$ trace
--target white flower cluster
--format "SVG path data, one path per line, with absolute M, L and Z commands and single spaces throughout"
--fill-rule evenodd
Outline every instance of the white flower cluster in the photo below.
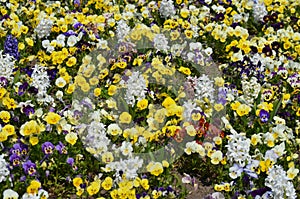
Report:
M 7 167 L 8 164 L 4 158 L 4 154 L 1 154 L 0 157 L 0 183 L 7 180 L 7 176 L 8 177 L 10 173 L 8 168 Z
M 12 56 L 8 54 L 3 54 L 3 52 L 1 49 L 0 54 L 0 77 L 4 77 L 10 81 L 12 80 L 12 78 L 11 76 L 13 72 L 14 67 L 14 63 L 15 61 L 13 57 L 14 56 Z
M 255 99 L 256 99 L 261 89 L 261 85 L 257 82 L 257 78 L 255 77 L 253 77 L 249 80 L 242 80 L 242 84 L 243 94 L 242 98 L 248 103 L 246 104 L 253 104 L 254 100 Z
M 202 74 L 202 76 L 198 78 L 195 79 L 195 95 L 196 99 L 201 101 L 202 103 L 205 97 L 206 98 L 212 103 L 214 102 L 214 90 L 215 92 L 214 86 L 214 82 L 211 80 L 209 78 L 206 74 Z
M 133 158 L 129 158 L 125 160 L 116 161 L 108 163 L 105 168 L 102 168 L 106 171 L 116 171 L 116 174 L 115 174 L 117 178 L 121 178 L 123 176 L 120 176 L 120 171 L 122 171 L 124 175 L 125 175 L 127 179 L 133 179 L 138 176 L 137 175 L 138 169 L 140 169 L 141 168 L 143 164 L 143 160 L 137 157 Z
M 122 41 L 124 38 L 125 37 L 129 34 L 130 30 L 130 28 L 127 24 L 126 21 L 122 20 L 121 19 L 118 23 L 117 21 L 117 27 L 116 31 L 117 35 L 119 41 Z
M 256 2 L 253 6 L 253 16 L 256 21 L 263 21 L 263 17 L 268 14 L 268 13 L 266 9 L 266 7 L 264 3 L 260 3 Z
M 45 67 L 39 65 L 35 65 L 31 76 L 32 80 L 31 86 L 32 86 L 38 89 L 38 92 L 37 97 L 38 97 L 37 101 L 41 103 L 53 103 L 54 99 L 49 95 L 47 93 L 47 88 L 50 87 L 50 83 L 48 75 Z
M 173 1 L 171 0 L 163 0 L 162 2 L 161 0 L 160 7 L 159 11 L 161 16 L 166 18 L 169 17 L 174 16 L 176 14 L 176 10 L 173 4 Z
M 85 145 L 86 149 L 90 152 L 96 157 L 101 157 L 100 155 L 107 151 L 108 149 L 108 145 L 110 144 L 110 140 L 106 135 L 106 129 L 104 124 L 100 122 L 94 121 L 88 125 L 86 132 L 87 132 L 87 135 L 81 137 Z
M 145 95 L 147 86 L 146 85 L 146 81 L 142 75 L 137 71 L 138 72 L 133 72 L 132 74 L 126 82 L 123 80 L 120 81 L 120 84 L 126 87 L 126 93 L 124 98 L 128 104 L 134 106 L 136 100 L 141 100 L 145 98 Z
M 162 34 L 156 34 L 154 38 L 154 48 L 155 48 L 160 51 L 167 51 L 170 47 L 168 45 L 168 41 L 166 37 Z
M 227 154 L 228 160 L 233 163 L 233 162 L 238 163 L 240 167 L 244 167 L 247 161 L 248 163 L 251 159 L 251 156 L 249 155 L 250 147 L 250 143 L 251 143 L 250 139 L 248 139 L 244 133 L 238 133 L 233 129 L 231 129 L 231 135 L 229 135 L 230 138 L 227 145 L 226 144 L 227 151 L 228 149 Z
M 270 188 L 272 189 L 273 197 L 275 199 L 280 199 L 284 198 L 293 199 L 297 198 L 295 189 L 293 183 L 289 181 L 289 179 L 286 174 L 286 173 L 281 166 L 277 165 L 276 165 L 269 169 L 269 171 L 268 176 L 265 181 L 265 185 Z
M 53 24 L 52 20 L 44 18 L 44 19 L 41 20 L 37 26 L 34 31 L 40 39 L 46 37 L 50 34 L 52 26 L 53 26 Z

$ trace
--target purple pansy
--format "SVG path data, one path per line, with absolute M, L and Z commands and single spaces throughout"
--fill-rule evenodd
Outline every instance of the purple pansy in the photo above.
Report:
M 75 165 L 74 164 L 74 158 L 68 157 L 66 162 L 71 166 Z
M 30 175 L 31 176 L 35 174 L 36 172 L 36 165 L 32 162 L 30 161 L 32 160 L 28 160 L 24 163 L 23 163 L 22 167 L 23 167 L 25 173 Z
M 79 7 L 80 5 L 80 0 L 74 0 L 73 2 L 76 7 Z
M 13 165 L 14 166 L 19 166 L 20 164 L 20 157 L 16 154 L 12 154 L 9 159 L 10 161 Z
M 28 105 L 29 106 L 25 106 L 22 110 L 28 117 L 30 114 L 34 114 L 35 111 L 33 107 Z
M 21 96 L 24 94 L 27 89 L 29 85 L 27 82 L 25 82 L 19 86 L 18 91 L 18 95 Z
M 266 123 L 269 119 L 270 115 L 269 112 L 263 109 L 261 109 L 259 113 L 260 118 L 263 123 Z
M 8 80 L 4 77 L 0 77 L 0 87 L 6 87 L 8 84 Z
M 49 155 L 53 153 L 53 149 L 55 148 L 53 144 L 50 142 L 46 142 L 42 144 L 42 152 L 43 150 L 44 154 Z
M 22 149 L 21 145 L 19 143 L 15 143 L 17 144 L 14 144 L 12 148 L 10 150 L 10 154 L 17 154 L 19 157 L 21 155 Z
M 55 147 L 57 151 L 61 154 L 67 154 L 68 153 L 66 149 L 64 144 L 61 142 L 60 141 L 58 145 L 55 146 L 57 147 Z

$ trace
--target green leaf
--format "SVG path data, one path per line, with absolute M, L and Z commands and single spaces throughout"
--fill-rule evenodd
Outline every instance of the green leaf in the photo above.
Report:
M 275 100 L 277 101 L 273 104 L 275 108 L 271 113 L 270 116 L 270 121 L 271 121 L 278 111 L 278 110 L 280 107 L 282 102 L 282 98 L 279 100 Z
M 14 81 L 14 84 L 18 82 L 20 78 L 20 72 L 21 71 L 17 70 L 14 76 L 15 76 L 14 79 L 13 83 Z

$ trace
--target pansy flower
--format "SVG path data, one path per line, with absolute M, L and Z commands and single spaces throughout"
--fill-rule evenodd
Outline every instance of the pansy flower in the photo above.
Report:
M 31 160 L 27 160 L 24 164 L 23 162 L 22 168 L 23 167 L 25 173 L 31 175 L 29 176 L 33 176 L 36 172 L 36 166 Z
M 0 87 L 6 87 L 8 85 L 8 81 L 7 78 L 3 77 L 0 77 Z
M 18 199 L 19 197 L 18 193 L 11 189 L 6 189 L 3 193 L 3 199 Z
M 16 154 L 12 154 L 9 159 L 10 161 L 13 165 L 14 166 L 19 166 L 20 162 L 20 157 Z
M 12 148 L 10 150 L 10 154 L 17 154 L 19 157 L 21 155 L 22 149 L 21 145 L 19 143 L 15 143 L 17 144 L 14 144 Z
M 59 142 L 58 146 L 57 144 L 55 148 L 60 154 L 67 154 L 68 153 L 65 146 L 62 142 Z
M 263 123 L 267 122 L 269 120 L 270 116 L 269 112 L 263 109 L 261 109 L 259 113 L 260 119 Z
M 53 153 L 53 149 L 55 148 L 53 144 L 50 142 L 46 142 L 42 144 L 42 150 L 46 156 L 47 155 L 48 155 Z
M 19 86 L 18 89 L 18 95 L 21 96 L 23 95 L 29 86 L 30 85 L 26 82 L 25 82 Z

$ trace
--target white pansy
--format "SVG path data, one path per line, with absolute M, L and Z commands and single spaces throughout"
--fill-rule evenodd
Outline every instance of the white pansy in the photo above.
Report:
M 129 142 L 123 141 L 121 146 L 120 149 L 121 153 L 125 156 L 131 155 L 131 154 L 133 150 L 132 144 Z
M 18 199 L 19 195 L 18 193 L 11 189 L 6 189 L 5 191 L 4 189 L 3 195 L 3 199 Z
M 65 45 L 65 37 L 66 39 L 65 35 L 61 34 L 57 36 L 56 40 L 58 45 L 62 47 L 66 46 Z
M 66 85 L 66 82 L 64 78 L 60 77 L 56 79 L 55 84 L 57 87 L 62 88 Z
M 63 94 L 63 92 L 61 91 L 57 91 L 55 95 L 57 99 L 62 100 Z
M 67 41 L 67 45 L 70 47 L 72 47 L 76 45 L 76 43 L 80 40 L 74 35 L 72 35 L 68 37 Z

